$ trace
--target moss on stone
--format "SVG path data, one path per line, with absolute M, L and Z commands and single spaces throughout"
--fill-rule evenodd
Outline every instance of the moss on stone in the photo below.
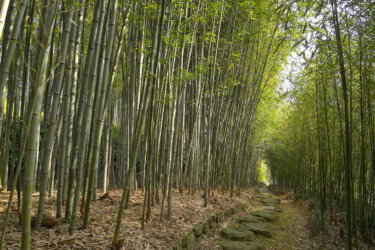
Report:
M 243 216 L 238 218 L 236 221 L 237 222 L 241 224 L 242 223 L 253 223 L 264 222 L 265 220 L 264 218 L 250 215 L 246 216 Z
M 241 225 L 237 223 L 232 223 L 228 225 L 228 228 L 235 229 L 240 229 L 241 227 Z
M 253 240 L 254 238 L 254 234 L 252 231 L 240 229 L 239 229 L 226 228 L 221 231 L 221 235 L 225 238 L 236 241 L 244 241 L 244 242 Z
M 173 244 L 172 249 L 173 250 L 183 250 L 182 241 L 180 238 L 179 240 L 175 240 L 177 241 Z
M 272 238 L 272 235 L 270 230 L 269 227 L 262 223 L 243 223 L 242 225 L 241 223 L 241 228 L 252 231 L 255 235 L 261 235 L 270 238 Z
M 194 249 L 196 241 L 196 238 L 193 232 L 191 232 L 187 234 L 182 240 L 182 245 L 183 249 L 191 250 Z
M 217 223 L 220 223 L 224 221 L 225 217 L 225 213 L 224 211 L 220 211 L 216 213 L 216 219 Z
M 261 243 L 253 242 L 244 242 L 225 240 L 221 240 L 220 242 L 219 240 L 219 244 L 223 249 L 224 250 L 263 250 L 266 248 Z
M 196 237 L 200 237 L 201 236 L 203 232 L 202 233 L 203 229 L 203 224 L 198 224 L 193 227 L 193 231 Z
M 227 218 L 232 216 L 232 210 L 231 209 L 228 209 L 225 211 L 225 215 Z
M 273 222 L 279 219 L 279 217 L 274 211 L 268 210 L 258 210 L 254 212 L 253 211 L 252 215 L 263 218 L 267 221 L 272 222 Z
M 276 204 L 280 204 L 280 199 L 276 198 L 278 199 L 274 198 L 266 198 L 262 200 L 263 203 Z
M 203 232 L 203 234 L 207 234 L 209 231 L 210 230 L 209 223 L 210 222 L 206 221 L 202 224 L 203 226 L 202 234 Z
M 233 207 L 232 209 L 231 207 L 231 211 L 232 215 L 233 215 L 237 213 L 238 213 L 238 209 Z

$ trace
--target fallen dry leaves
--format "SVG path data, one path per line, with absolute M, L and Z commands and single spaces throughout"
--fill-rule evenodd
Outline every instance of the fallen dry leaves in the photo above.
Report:
M 182 195 L 175 189 L 173 193 L 173 212 L 171 220 L 160 220 L 160 206 L 156 204 L 152 209 L 151 219 L 145 223 L 144 231 L 141 228 L 141 222 L 143 203 L 143 195 L 141 191 L 135 191 L 132 196 L 129 209 L 124 211 L 124 216 L 121 233 L 125 240 L 124 248 L 129 250 L 146 249 L 168 249 L 175 240 L 183 236 L 191 229 L 193 225 L 202 221 L 207 217 L 214 214 L 217 210 L 222 210 L 242 204 L 247 204 L 254 194 L 254 190 L 250 189 L 241 193 L 241 196 L 229 197 L 229 193 L 223 194 L 216 191 L 213 196 L 209 197 L 209 205 L 204 209 L 203 202 L 202 193 L 198 192 L 192 195 L 185 193 Z M 83 230 L 78 228 L 73 236 L 68 236 L 68 229 L 69 225 L 65 223 L 61 223 L 56 227 L 51 229 L 43 228 L 39 231 L 32 231 L 32 249 L 108 249 L 110 248 L 122 190 L 110 190 L 110 196 L 114 201 L 107 199 L 94 201 L 92 204 L 91 223 L 89 227 Z M 21 228 L 18 219 L 17 214 L 13 212 L 9 222 L 6 238 L 6 249 L 20 249 Z M 9 192 L 4 192 L 0 194 L 0 224 L 2 224 L 4 213 L 4 209 L 7 203 Z M 46 200 L 46 211 L 56 214 L 55 197 Z M 33 213 L 35 213 L 38 199 L 38 194 L 33 194 Z M 78 223 L 82 222 L 80 217 Z M 98 192 L 98 196 L 102 194 Z

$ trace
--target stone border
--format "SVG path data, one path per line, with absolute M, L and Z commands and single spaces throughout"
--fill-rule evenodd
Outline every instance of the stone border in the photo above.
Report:
M 245 210 L 247 206 L 242 204 L 228 209 L 224 211 L 224 210 L 217 211 L 214 215 L 208 217 L 205 221 L 200 223 L 193 226 L 192 230 L 188 232 L 185 236 L 175 241 L 172 247 L 172 250 L 193 250 L 197 242 L 202 236 L 204 234 L 208 234 L 212 230 L 216 229 L 220 223 L 221 223 L 227 218 L 229 218 L 241 210 Z

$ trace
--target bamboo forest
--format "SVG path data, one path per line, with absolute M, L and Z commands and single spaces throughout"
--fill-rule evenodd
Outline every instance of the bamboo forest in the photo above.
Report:
M 305 249 L 375 249 L 375 2 L 370 0 L 42 0 L 0 0 L 0 249 L 135 249 L 216 250 Z

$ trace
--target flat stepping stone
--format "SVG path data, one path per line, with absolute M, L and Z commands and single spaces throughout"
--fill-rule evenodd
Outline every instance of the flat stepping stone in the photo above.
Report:
M 247 216 L 239 217 L 236 221 L 236 222 L 241 224 L 244 223 L 255 223 L 264 222 L 265 220 L 264 218 L 251 215 L 249 215 Z
M 275 206 L 271 205 L 267 205 L 269 204 L 265 205 L 264 204 L 263 209 L 269 210 L 273 211 L 271 210 L 275 210 Z
M 220 241 L 219 244 L 223 249 L 224 250 L 263 250 L 266 248 L 261 243 L 255 242 L 242 242 L 236 241 L 222 240 L 224 241 Z
M 255 196 L 257 197 L 255 198 L 265 199 L 270 198 L 270 195 L 266 194 L 259 194 Z
M 274 211 L 279 213 L 283 211 L 280 207 L 276 207 L 275 206 Z
M 252 213 L 252 215 L 263 218 L 267 221 L 269 222 L 273 222 L 277 220 L 278 220 L 279 216 L 276 213 L 276 212 L 269 210 L 257 210 Z
M 263 203 L 267 204 L 265 203 L 272 204 L 279 204 L 280 202 L 280 200 L 278 199 L 270 198 L 266 198 L 262 200 L 262 204 Z
M 263 202 L 263 205 L 266 206 L 270 206 L 274 207 L 279 204 L 275 203 Z
M 275 204 L 271 205 L 272 204 L 264 204 L 263 209 L 271 211 L 278 212 L 278 213 L 282 212 L 282 210 L 279 206 L 275 206 Z
M 272 238 L 272 235 L 269 228 L 264 224 L 260 223 L 244 223 L 240 226 L 244 229 L 252 231 L 255 235 L 261 235 L 270 238 Z
M 226 228 L 221 231 L 221 234 L 224 238 L 229 239 L 235 241 L 240 241 L 244 242 L 253 240 L 254 238 L 254 234 L 252 231 L 241 229 Z

